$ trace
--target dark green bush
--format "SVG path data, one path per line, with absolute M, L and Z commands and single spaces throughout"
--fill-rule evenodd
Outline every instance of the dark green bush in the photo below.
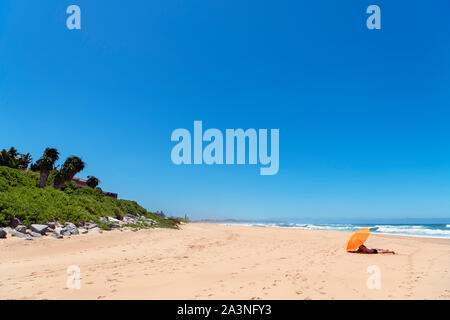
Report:
M 22 224 L 27 225 L 34 223 L 44 223 L 48 221 L 55 221 L 76 223 L 82 221 L 96 221 L 103 229 L 108 229 L 107 224 L 101 223 L 99 218 L 103 216 L 122 217 L 127 214 L 144 215 L 157 221 L 163 227 L 177 227 L 177 221 L 161 218 L 155 214 L 149 212 L 134 201 L 120 200 L 105 196 L 100 188 L 93 189 L 88 187 L 80 188 L 74 182 L 66 183 L 58 190 L 51 187 L 39 188 L 39 173 L 30 171 L 23 171 L 6 167 L 0 167 L 0 226 L 7 226 L 12 217 L 16 217 L 21 220 Z M 52 183 L 50 178 L 48 184 Z

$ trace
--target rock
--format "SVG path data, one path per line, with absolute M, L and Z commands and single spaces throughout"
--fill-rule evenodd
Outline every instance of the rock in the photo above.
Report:
M 15 228 L 20 225 L 21 225 L 21 223 L 19 219 L 14 217 L 12 219 L 11 217 L 10 223 L 10 227 L 14 229 Z
M 39 233 L 35 232 L 30 232 L 29 235 L 33 237 L 41 237 L 43 236 Z
M 137 221 L 131 217 L 127 216 L 125 216 L 122 221 L 128 224 L 137 224 Z
M 89 230 L 92 232 L 102 233 L 103 232 L 102 229 L 98 228 L 100 227 L 96 227 Z
M 108 222 L 108 219 L 104 217 L 100 217 L 99 220 L 104 223 Z
M 34 239 L 30 236 L 27 236 L 25 240 L 32 240 Z
M 13 229 L 12 230 L 11 232 L 10 232 L 12 236 L 20 238 L 25 238 L 29 237 L 28 235 L 17 231 Z
M 78 235 L 79 233 L 79 231 L 77 227 L 72 223 L 68 222 L 65 227 L 59 230 L 60 234 L 61 235 L 65 236 Z M 58 229 L 57 227 L 55 230 Z
M 88 229 L 89 227 L 89 229 L 98 228 L 99 227 L 98 224 L 94 224 L 96 223 L 89 225 Z
M 11 233 L 13 229 L 12 228 L 8 226 L 9 227 L 3 227 L 3 230 L 7 232 L 7 233 Z
M 110 222 L 109 227 L 113 229 L 121 228 L 121 225 L 117 223 L 111 223 Z
M 108 216 L 107 219 L 109 222 L 117 223 L 120 221 L 118 219 L 111 217 Z
M 60 235 L 65 236 L 69 236 L 71 235 L 70 231 L 65 228 L 64 228 L 60 231 Z
M 131 229 L 132 232 L 136 232 L 140 229 L 135 228 L 131 228 Z
M 71 235 L 78 235 L 79 233 L 79 231 L 77 227 L 72 223 L 66 223 L 66 224 L 65 228 L 62 228 L 67 230 L 69 231 Z
M 153 225 L 157 223 L 153 220 L 153 219 L 145 217 L 146 216 L 141 216 L 141 218 L 144 222 L 144 223 L 148 225 Z
M 30 227 L 30 229 L 34 232 L 42 234 L 40 235 L 45 235 L 46 231 L 47 231 L 48 227 L 47 225 L 37 224 L 32 224 Z
M 0 230 L 0 239 L 6 239 L 7 237 L 7 232 L 5 230 L 1 229 Z
M 54 230 L 56 227 L 56 223 L 54 222 L 47 222 L 46 225 L 50 228 Z
M 82 233 L 80 234 L 87 234 L 88 233 L 88 229 L 80 229 L 78 230 Z
M 15 230 L 22 233 L 26 233 L 27 232 L 27 228 L 25 226 L 21 225 L 20 225 L 16 227 Z
M 63 239 L 63 236 L 61 234 L 55 233 L 50 233 L 49 235 L 54 237 L 58 239 Z

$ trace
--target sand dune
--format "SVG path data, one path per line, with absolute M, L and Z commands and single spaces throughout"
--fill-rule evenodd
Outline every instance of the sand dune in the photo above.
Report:
M 182 226 L 182 230 L 153 229 L 136 232 L 126 231 L 113 231 L 100 234 L 88 234 L 60 240 L 52 238 L 38 239 L 31 241 L 13 238 L 0 241 L 0 299 L 6 299 L 450 299 L 450 240 L 371 235 L 366 244 L 370 247 L 390 249 L 397 251 L 399 255 L 362 255 L 346 253 L 343 249 L 349 234 L 344 232 L 214 225 L 194 223 Z M 80 289 L 67 289 L 68 276 L 67 268 L 72 265 L 78 266 L 81 272 Z M 380 271 L 380 289 L 368 289 L 366 280 L 371 276 L 367 271 L 368 266 L 377 266 Z

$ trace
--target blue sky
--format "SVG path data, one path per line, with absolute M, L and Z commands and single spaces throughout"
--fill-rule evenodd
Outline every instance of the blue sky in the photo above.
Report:
M 448 0 L 426 1 L 242 1 L 169 0 L 159 1 L 48 0 L 44 1 L 3 0 L 0 5 L 0 148 L 15 146 L 21 151 L 30 152 L 36 160 L 47 146 L 57 147 L 64 158 L 73 154 L 81 156 L 88 165 L 79 176 L 95 175 L 101 179 L 104 190 L 116 192 L 123 198 L 136 200 L 150 210 L 161 210 L 174 215 L 187 214 L 194 218 L 278 219 L 314 217 L 325 218 L 450 218 L 450 29 L 448 21 L 449 4 Z M 178 128 L 193 130 L 193 120 L 202 120 L 204 128 L 276 128 L 280 129 L 280 170 L 276 176 L 259 176 L 259 166 L 175 166 L 170 159 L 172 131 Z M 66 27 L 66 8 L 72 4 L 80 5 L 82 12 L 82 31 L 69 31 Z M 381 7 L 382 30 L 366 29 L 366 8 L 373 3 Z

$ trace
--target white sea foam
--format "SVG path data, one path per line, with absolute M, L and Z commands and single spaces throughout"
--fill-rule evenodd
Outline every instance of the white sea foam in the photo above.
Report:
M 373 233 L 422 237 L 427 237 L 450 238 L 450 225 L 390 225 L 386 224 L 370 225 L 339 224 L 310 224 L 292 223 L 286 222 L 282 223 L 270 222 L 272 223 L 258 222 L 236 222 L 230 224 L 235 225 L 242 225 L 264 227 L 296 228 L 298 229 L 313 230 L 328 230 L 352 232 L 364 228 L 369 228 Z

